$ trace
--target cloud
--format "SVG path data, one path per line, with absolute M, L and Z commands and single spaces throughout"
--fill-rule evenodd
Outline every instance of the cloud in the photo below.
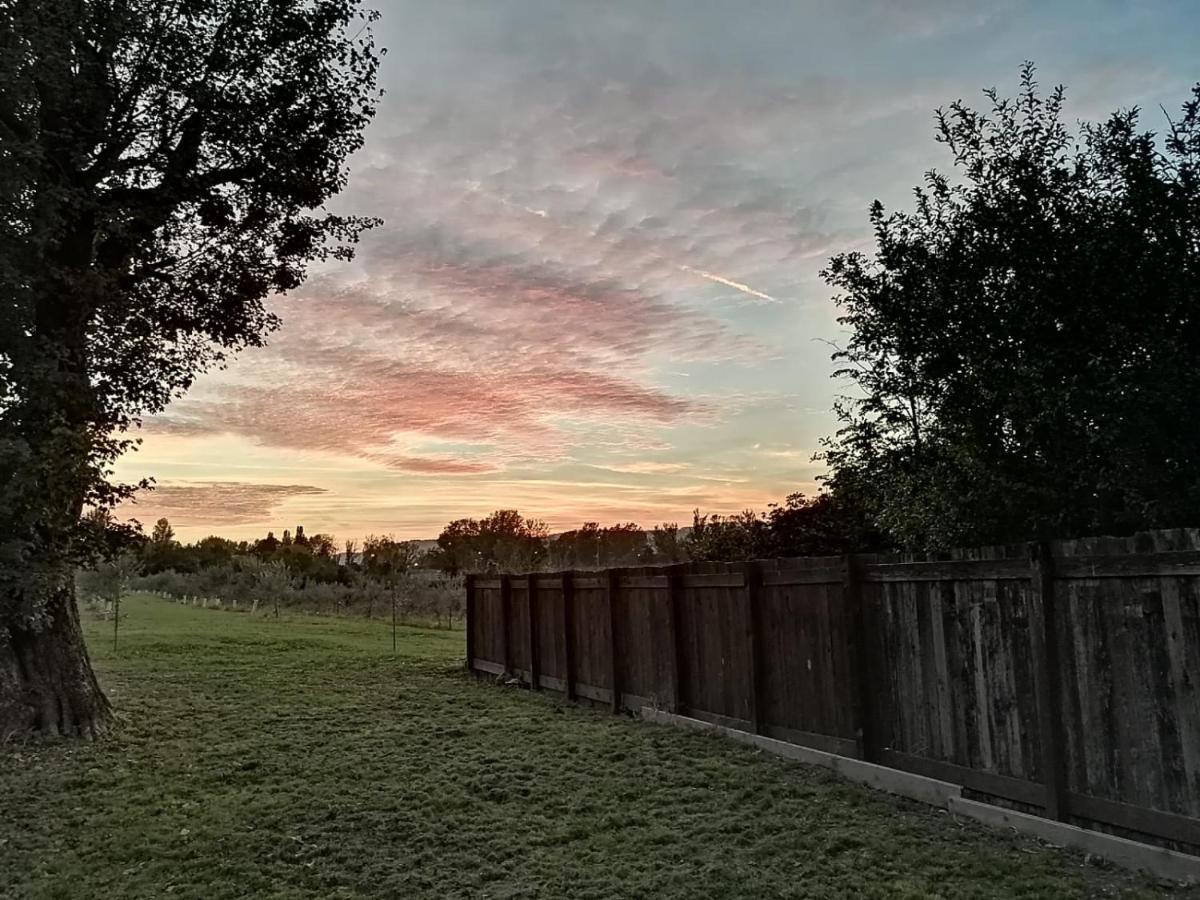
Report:
M 193 483 L 164 483 L 149 491 L 140 492 L 134 501 L 123 504 L 119 511 L 124 517 L 136 519 L 145 524 L 164 516 L 177 526 L 219 526 L 248 524 L 264 522 L 289 499 L 302 496 L 325 494 L 325 489 L 307 485 L 285 485 L 236 482 L 197 482 Z
M 688 471 L 691 467 L 685 463 L 675 463 L 644 461 L 645 462 L 621 463 L 612 463 L 597 467 L 611 472 L 634 474 L 675 474 Z
M 366 238 L 355 266 L 321 273 L 295 297 L 276 304 L 285 324 L 266 350 L 255 351 L 148 427 L 177 434 L 236 434 L 270 446 L 355 456 L 413 473 L 479 474 L 525 459 L 563 459 L 615 421 L 625 426 L 625 449 L 645 444 L 644 428 L 710 421 L 719 413 L 721 399 L 664 383 L 682 360 L 752 364 L 778 352 L 761 337 L 748 336 L 736 323 L 727 300 L 740 294 L 787 307 L 806 260 L 822 258 L 840 239 L 807 202 L 774 147 L 810 140 L 817 125 L 805 111 L 824 94 L 815 81 L 798 88 L 757 83 L 693 81 L 643 62 L 628 70 L 615 59 L 583 50 L 576 67 L 559 60 L 491 55 L 485 47 L 480 58 L 493 76 L 486 80 L 439 77 L 431 71 L 393 85 L 344 200 L 349 208 L 383 215 L 389 223 Z M 426 457 L 396 440 L 398 434 L 486 445 L 473 457 Z

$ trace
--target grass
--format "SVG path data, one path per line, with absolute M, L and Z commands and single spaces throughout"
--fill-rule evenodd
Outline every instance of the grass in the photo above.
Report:
M 120 649 L 111 651 L 110 625 L 85 616 L 95 661 L 121 719 L 116 735 L 94 746 L 0 747 L 0 896 L 16 898 L 559 898 L 715 897 L 876 898 L 1145 897 L 1168 891 L 1154 883 L 837 780 L 825 772 L 768 757 L 715 737 L 643 723 L 470 679 L 461 672 L 462 632 L 403 629 L 397 659 L 392 659 L 390 629 L 378 623 L 322 618 L 267 618 L 180 606 L 146 596 L 125 602 Z

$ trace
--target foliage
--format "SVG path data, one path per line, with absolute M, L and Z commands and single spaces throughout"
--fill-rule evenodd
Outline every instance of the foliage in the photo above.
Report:
M 754 511 L 748 510 L 736 515 L 702 515 L 697 509 L 694 514 L 692 528 L 685 542 L 687 553 L 690 559 L 697 561 L 740 561 L 765 558 L 771 555 L 769 547 L 769 534 L 766 521 Z
M 90 569 L 81 570 L 76 577 L 77 593 L 82 599 L 100 602 L 109 608 L 115 608 L 122 598 L 131 588 L 133 582 L 142 572 L 142 562 L 138 555 L 130 551 L 125 551 L 111 558 L 100 562 Z
M 437 539 L 438 547 L 431 561 L 434 565 L 450 573 L 490 571 L 532 571 L 540 567 L 545 557 L 548 529 L 544 522 L 522 517 L 518 510 L 498 510 L 481 520 L 459 519 L 447 525 Z
M 649 534 L 649 561 L 656 563 L 673 564 L 687 561 L 687 551 L 677 523 L 671 522 L 658 525 Z
M 450 572 L 566 570 L 674 564 L 689 561 L 734 561 L 777 557 L 826 555 L 878 551 L 889 546 L 885 537 L 871 525 L 864 510 L 845 496 L 835 497 L 825 492 L 811 499 L 797 492 L 762 513 L 749 510 L 733 516 L 695 513 L 691 529 L 680 529 L 676 523 L 663 523 L 648 532 L 633 522 L 604 527 L 593 521 L 551 537 L 543 524 L 524 519 L 515 511 L 501 511 L 481 520 L 461 519 L 449 524 L 440 535 L 437 550 L 430 554 L 425 563 Z
M 263 562 L 279 562 L 287 569 L 289 576 L 303 583 L 313 580 L 325 582 L 345 580 L 345 569 L 336 561 L 334 537 L 325 534 L 305 535 L 303 526 L 297 526 L 297 537 L 284 541 L 277 540 L 272 532 L 257 542 L 235 541 L 211 535 L 189 545 L 182 545 L 173 539 L 173 531 L 166 518 L 158 520 L 155 531 L 162 529 L 162 539 L 153 538 L 142 545 L 141 550 L 146 571 L 151 573 L 169 570 L 196 573 L 213 566 L 229 566 L 236 558 L 252 556 Z
M 298 287 L 312 261 L 348 257 L 367 219 L 329 214 L 321 209 L 346 183 L 346 164 L 375 108 L 378 55 L 359 0 L 221 0 L 167 4 L 152 0 L 54 0 L 0 3 L 0 335 L 0 623 L 35 624 L 45 616 L 46 597 L 59 596 L 73 566 L 91 550 L 80 514 L 85 507 L 110 508 L 133 488 L 110 483 L 111 462 L 131 444 L 129 429 L 189 387 L 195 375 L 244 347 L 259 345 L 276 324 L 263 299 Z
M 782 504 L 772 504 L 764 517 L 768 536 L 768 555 L 774 557 L 830 556 L 856 552 L 877 552 L 892 548 L 888 538 L 873 525 L 862 506 L 853 502 L 848 495 L 823 492 L 812 498 L 798 492 L 789 495 Z
M 990 109 L 981 113 L 958 101 L 939 113 L 937 138 L 953 155 L 955 178 L 931 171 L 916 192 L 914 211 L 886 213 L 878 202 L 871 208 L 875 254 L 847 253 L 834 257 L 823 275 L 835 289 L 851 339 L 835 357 L 860 396 L 843 398 L 837 408 L 842 427 L 825 445 L 832 493 L 863 505 L 878 525 L 906 547 L 931 549 L 1100 532 L 1110 533 L 1193 524 L 1200 492 L 1200 336 L 1200 84 L 1161 140 L 1140 128 L 1138 109 L 1126 110 L 1075 135 L 1062 123 L 1063 88 L 1043 96 L 1027 63 L 1015 100 L 986 91 Z
M 864 511 L 841 498 L 824 492 L 810 499 L 801 493 L 793 493 L 781 504 L 773 504 L 763 515 L 750 510 L 734 516 L 705 515 L 695 512 L 693 526 L 683 543 L 687 556 L 695 561 L 738 561 L 784 557 L 840 555 L 853 552 L 874 552 L 889 548 L 886 538 L 870 525 Z
M 364 539 L 361 561 L 361 569 L 366 575 L 388 584 L 395 584 L 403 580 L 418 563 L 421 554 L 416 541 L 397 541 L 391 536 L 384 537 L 371 535 Z
M 0 748 L 0 883 L 11 897 L 218 900 L 265 897 L 295 900 L 500 897 L 609 898 L 974 898 L 1150 898 L 1168 890 L 1146 879 L 1098 866 L 1007 832 L 989 830 L 719 738 L 637 722 L 592 709 L 471 681 L 461 674 L 462 633 L 401 629 L 399 658 L 391 659 L 389 630 L 379 623 L 347 619 L 263 618 L 201 610 L 137 596 L 127 599 L 126 651 L 116 656 L 105 647 L 105 623 L 85 621 L 101 677 L 127 710 L 127 723 L 110 739 L 87 747 Z M 1169 896 L 1195 899 L 1198 890 L 1179 889 Z
M 594 522 L 588 522 L 579 529 L 565 532 L 548 541 L 546 563 L 551 569 L 594 569 L 645 563 L 648 559 L 647 533 L 633 522 L 604 527 Z

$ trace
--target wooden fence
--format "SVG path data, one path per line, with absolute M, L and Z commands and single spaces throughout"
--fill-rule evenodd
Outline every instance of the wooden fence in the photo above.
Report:
M 1196 531 L 959 552 L 942 561 L 895 556 L 857 556 L 543 574 L 467 577 L 467 655 L 473 672 L 513 675 L 530 685 L 633 710 L 650 706 L 951 782 L 1018 809 L 1200 853 L 1200 549 Z

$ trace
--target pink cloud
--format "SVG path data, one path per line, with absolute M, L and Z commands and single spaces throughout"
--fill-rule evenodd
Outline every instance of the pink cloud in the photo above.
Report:
M 306 485 L 285 485 L 231 482 L 204 482 L 200 483 L 169 483 L 158 485 L 154 490 L 140 492 L 134 501 L 123 504 L 119 510 L 122 515 L 148 525 L 161 517 L 166 517 L 175 525 L 187 527 L 249 524 L 265 521 L 281 504 L 293 497 L 324 494 L 325 489 Z

